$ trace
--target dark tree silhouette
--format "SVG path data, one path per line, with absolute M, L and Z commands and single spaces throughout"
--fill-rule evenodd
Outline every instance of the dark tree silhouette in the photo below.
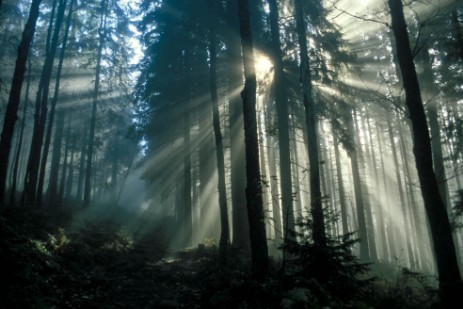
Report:
M 253 43 L 251 29 L 249 9 L 247 0 L 239 0 L 239 8 L 240 30 L 242 50 L 245 81 L 244 89 L 241 94 L 243 106 L 246 158 L 246 174 L 247 178 L 246 197 L 249 225 L 252 265 L 253 273 L 257 278 L 261 278 L 265 276 L 268 270 L 268 251 L 264 218 L 261 177 L 260 172 L 256 111 L 256 90 L 257 86 L 253 50 Z
M 439 192 L 439 188 L 433 168 L 433 162 L 429 129 L 425 113 L 411 48 L 408 36 L 407 27 L 403 11 L 403 5 L 401 0 L 388 0 L 392 22 L 392 28 L 397 46 L 396 50 L 406 97 L 406 104 L 410 113 L 414 146 L 413 150 L 422 194 L 429 223 L 432 237 L 439 279 L 439 285 L 442 301 L 448 305 L 459 302 L 463 289 L 460 273 L 457 261 L 455 247 L 453 241 L 451 228 L 443 200 Z
M 30 46 L 35 32 L 41 0 L 32 1 L 28 19 L 26 23 L 18 49 L 18 53 L 16 61 L 13 79 L 4 120 L 0 143 L 0 205 L 4 204 L 8 163 L 11 150 L 11 145 L 15 123 L 17 119 L 17 112 L 20 101 L 21 91 L 24 79 L 26 68 L 26 64 L 29 53 Z

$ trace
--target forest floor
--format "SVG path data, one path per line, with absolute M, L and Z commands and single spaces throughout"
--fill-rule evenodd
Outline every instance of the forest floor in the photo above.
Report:
M 120 209 L 112 209 L 109 217 L 106 212 L 88 214 L 62 209 L 11 208 L 0 211 L 0 277 L 3 283 L 0 292 L 0 308 L 210 308 L 417 308 L 435 308 L 435 288 L 426 282 L 425 276 L 392 266 L 374 266 L 380 272 L 392 274 L 391 280 L 367 280 L 361 285 L 354 279 L 347 288 L 359 289 L 346 298 L 328 286 L 321 285 L 311 278 L 295 275 L 283 277 L 278 271 L 282 268 L 273 260 L 270 275 L 265 280 L 255 281 L 249 275 L 249 259 L 231 251 L 227 269 L 217 265 L 217 251 L 214 244 L 202 244 L 188 250 L 174 251 L 169 249 L 169 237 L 173 223 L 167 219 L 157 221 L 137 216 L 133 221 L 127 220 L 131 215 Z

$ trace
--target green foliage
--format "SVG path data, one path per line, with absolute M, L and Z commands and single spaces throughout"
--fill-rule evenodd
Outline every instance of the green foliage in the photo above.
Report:
M 150 302 L 140 298 L 140 294 L 149 295 L 145 289 L 152 288 L 156 280 L 150 273 L 154 274 L 151 264 L 159 260 L 167 249 L 167 243 L 163 237 L 162 227 L 154 225 L 145 228 L 143 232 L 133 234 L 127 224 L 112 218 L 91 219 L 82 215 L 79 220 L 75 221 L 76 216 L 67 209 L 42 210 L 26 208 L 4 209 L 0 216 L 0 264 L 0 275 L 6 286 L 0 290 L 0 308 L 83 308 L 100 307 L 103 303 L 112 308 L 111 300 L 129 303 Z M 121 289 L 129 288 L 138 290 L 135 296 L 129 293 L 121 294 Z M 133 278 L 137 276 L 144 279 L 137 281 L 135 287 Z M 149 286 L 145 287 L 144 280 L 151 282 Z
M 341 237 L 334 237 L 328 236 L 326 245 L 317 244 L 313 241 L 312 234 L 313 223 L 311 217 L 307 216 L 299 219 L 298 226 L 300 232 L 294 233 L 294 237 L 289 238 L 283 248 L 289 256 L 287 263 L 285 277 L 286 284 L 293 289 L 295 288 L 300 289 L 308 288 L 318 300 L 320 304 L 324 305 L 349 302 L 356 299 L 370 280 L 360 277 L 368 271 L 368 265 L 359 262 L 358 258 L 353 253 L 353 245 L 358 241 L 352 238 L 352 234 L 348 234 Z
M 363 296 L 372 307 L 380 309 L 393 308 L 404 308 L 415 309 L 436 308 L 437 300 L 437 287 L 436 280 L 430 276 L 415 272 L 403 267 L 384 264 L 376 264 L 372 269 L 373 272 L 382 274 L 378 279 L 371 283 L 364 292 Z

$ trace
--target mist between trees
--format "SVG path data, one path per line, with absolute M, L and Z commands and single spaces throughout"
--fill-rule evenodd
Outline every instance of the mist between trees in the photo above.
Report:
M 247 274 L 257 282 L 265 282 L 278 267 L 283 275 L 295 270 L 294 259 L 323 269 L 322 256 L 349 256 L 355 265 L 399 265 L 411 271 L 436 276 L 439 302 L 444 307 L 459 299 L 462 288 L 463 138 L 463 12 L 461 1 L 291 0 L 148 0 L 130 1 L 34 0 L 0 2 L 0 64 L 0 108 L 2 133 L 0 143 L 0 204 L 5 213 L 12 209 L 68 209 L 77 215 L 112 210 L 170 223 L 167 247 L 177 251 L 217 242 L 217 264 L 226 269 L 236 252 L 243 254 Z M 324 283 L 334 280 L 330 275 L 309 272 L 301 265 L 304 274 Z M 319 256 L 312 261 L 304 260 L 309 256 Z

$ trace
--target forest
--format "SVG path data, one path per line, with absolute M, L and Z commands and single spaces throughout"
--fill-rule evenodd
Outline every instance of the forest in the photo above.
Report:
M 0 0 L 0 293 L 0 308 L 326 308 L 460 308 L 463 284 L 463 0 Z

